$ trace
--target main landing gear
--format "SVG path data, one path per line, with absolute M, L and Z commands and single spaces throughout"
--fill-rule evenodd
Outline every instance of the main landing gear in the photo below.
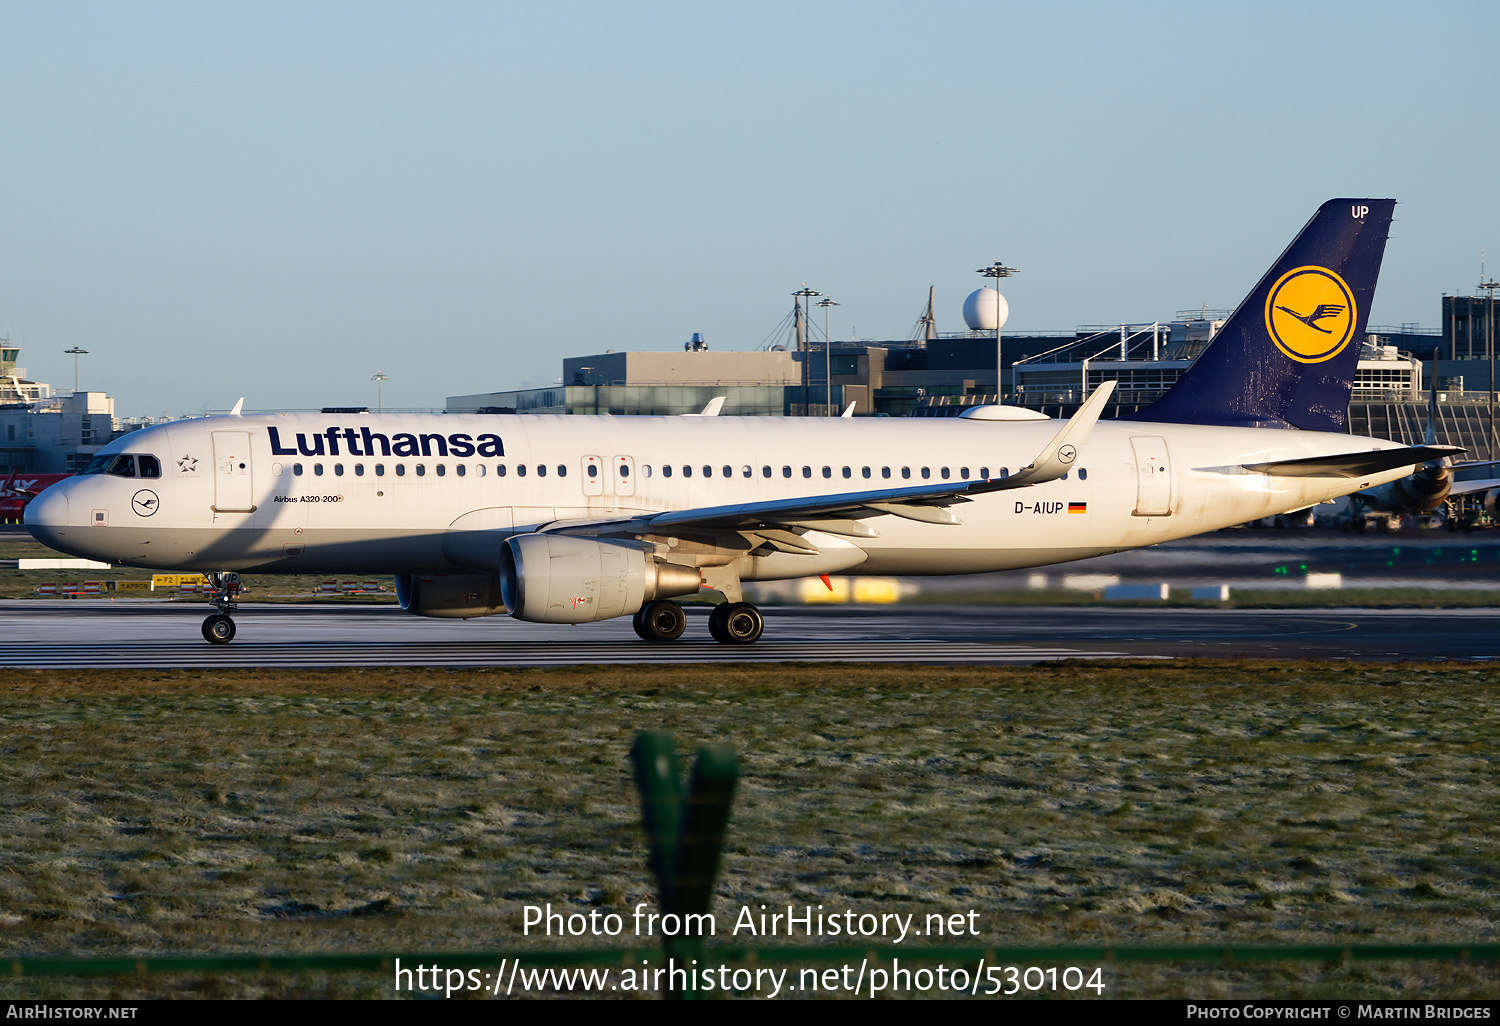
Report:
M 748 602 L 724 603 L 715 607 L 709 618 L 709 628 L 712 638 L 723 644 L 752 644 L 761 637 L 764 627 L 763 618 L 757 609 Z M 643 640 L 650 642 L 664 642 L 676 640 L 683 634 L 686 626 L 686 618 L 681 606 L 672 601 L 658 600 L 649 603 L 633 616 L 632 625 L 637 635 Z
M 218 612 L 207 617 L 203 622 L 201 630 L 204 639 L 212 644 L 221 645 L 227 644 L 235 637 L 236 627 L 230 615 L 238 606 L 234 600 L 240 590 L 240 575 L 235 572 L 221 572 L 206 575 L 215 589 L 208 601 L 217 608 Z

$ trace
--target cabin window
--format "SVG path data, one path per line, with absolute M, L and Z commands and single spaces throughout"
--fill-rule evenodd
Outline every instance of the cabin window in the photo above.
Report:
M 911 471 L 909 467 L 901 467 L 901 477 L 904 479 L 909 479 L 911 476 Z
M 960 467 L 959 472 L 961 479 L 967 480 L 969 477 L 969 468 L 965 467 Z
M 865 466 L 860 469 L 863 479 L 870 479 L 872 475 L 872 471 L 869 466 Z
M 299 463 L 293 464 L 293 472 L 295 476 L 302 476 L 304 472 L 303 464 Z
M 848 479 L 852 477 L 852 471 L 850 467 L 846 466 L 842 468 L 842 474 L 843 478 Z
M 792 477 L 792 468 L 789 466 L 783 466 L 782 471 L 783 477 L 788 479 Z
M 891 468 L 887 466 L 888 467 L 882 467 L 881 469 L 882 479 L 888 479 L 892 477 Z
M 822 469 L 822 476 L 826 479 L 832 478 L 832 469 L 828 466 L 824 466 Z
M 1000 467 L 998 472 L 1000 479 L 1005 479 L 1009 477 L 1009 473 L 1008 468 Z
M 138 456 L 140 476 L 144 478 L 159 478 L 161 475 L 159 462 L 156 457 L 146 454 Z
M 334 464 L 334 472 L 335 476 L 344 476 L 344 466 L 341 464 Z
M 692 477 L 692 467 L 688 465 L 684 465 L 682 469 L 682 476 L 687 477 Z
M 364 476 L 365 472 L 365 466 L 362 464 L 356 464 L 354 467 L 355 476 Z
M 442 464 L 435 465 L 435 471 L 437 476 L 445 476 L 446 472 L 446 467 Z
M 278 477 L 282 476 L 283 472 L 283 465 L 278 462 L 272 464 L 272 470 L 273 476 Z
M 566 477 L 567 471 L 567 467 L 563 464 L 559 464 L 557 468 L 557 472 L 559 477 Z
M 743 465 L 741 470 L 743 478 L 752 478 L 752 468 L 748 465 Z
M 313 468 L 315 476 L 323 476 L 324 472 L 324 468 L 322 464 L 314 464 Z
M 704 478 L 712 478 L 712 467 L 705 465 L 702 469 Z
M 940 477 L 944 480 L 950 479 L 950 472 L 948 467 L 942 467 L 940 473 Z
M 802 469 L 802 476 L 806 479 L 811 478 L 812 474 L 812 468 L 808 466 L 804 466 Z
M 406 472 L 406 466 L 399 463 L 395 465 L 395 476 L 405 476 Z
M 466 475 L 466 468 L 464 464 L 460 464 L 455 466 L 455 475 L 462 477 Z
M 1079 468 L 1078 474 L 1080 482 L 1081 481 L 1087 480 L 1087 470 L 1084 468 Z
M 536 469 L 538 477 L 546 477 L 546 465 L 538 465 Z
M 517 469 L 517 475 L 521 477 L 525 477 L 527 473 L 527 469 L 525 464 L 518 464 Z
M 415 465 L 415 472 L 417 476 L 425 476 L 426 472 L 425 464 L 420 463 Z
M 507 466 L 503 464 L 496 465 L 496 473 L 498 477 L 505 477 L 507 473 Z
M 598 478 L 598 469 L 597 465 L 590 463 L 587 467 L 587 475 L 591 478 Z
M 476 465 L 476 476 L 481 477 L 486 476 L 486 466 L 482 464 Z
M 722 477 L 729 478 L 733 476 L 732 466 L 726 465 L 722 467 Z
M 669 479 L 672 475 L 672 469 L 670 465 L 663 465 L 663 476 Z
M 770 478 L 772 475 L 772 469 L 769 465 L 764 465 L 762 469 L 762 474 L 763 478 Z
M 925 466 L 921 468 L 920 475 L 923 480 L 930 479 L 931 473 L 929 468 Z
M 375 467 L 375 476 L 385 476 L 385 468 L 383 464 L 376 464 Z

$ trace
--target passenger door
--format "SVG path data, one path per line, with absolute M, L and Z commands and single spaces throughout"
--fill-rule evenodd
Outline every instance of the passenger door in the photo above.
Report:
M 1173 484 L 1168 452 L 1165 439 L 1158 436 L 1137 436 L 1130 439 L 1136 462 L 1138 493 L 1136 508 L 1133 512 L 1137 516 L 1169 516 L 1172 510 Z
M 255 510 L 251 461 L 250 434 L 243 431 L 213 431 L 215 496 L 213 509 L 216 513 L 251 512 Z

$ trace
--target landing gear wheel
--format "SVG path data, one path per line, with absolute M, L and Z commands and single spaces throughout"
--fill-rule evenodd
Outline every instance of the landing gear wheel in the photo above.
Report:
M 723 644 L 752 644 L 761 637 L 764 627 L 763 618 L 757 609 L 749 603 L 724 603 L 715 607 L 709 621 L 710 633 L 715 640 Z
M 663 642 L 677 640 L 683 633 L 686 626 L 686 618 L 681 606 L 674 602 L 663 600 L 650 602 L 634 615 L 632 622 L 634 630 L 641 639 L 650 642 Z
M 221 614 L 215 614 L 207 617 L 204 621 L 201 628 L 204 639 L 212 644 L 222 645 L 227 644 L 234 638 L 236 631 L 235 623 L 229 616 Z

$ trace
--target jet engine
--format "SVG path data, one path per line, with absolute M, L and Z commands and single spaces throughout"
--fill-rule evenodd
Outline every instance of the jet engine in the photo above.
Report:
M 504 611 L 498 577 L 486 574 L 408 574 L 395 576 L 397 598 L 402 609 L 414 615 L 439 618 L 468 618 L 493 615 Z
M 504 604 L 512 616 L 525 621 L 551 623 L 585 623 L 634 614 L 648 602 L 665 597 L 697 593 L 702 583 L 699 569 L 656 561 L 640 547 L 587 537 L 547 534 L 526 534 L 509 537 L 501 551 L 499 585 Z

